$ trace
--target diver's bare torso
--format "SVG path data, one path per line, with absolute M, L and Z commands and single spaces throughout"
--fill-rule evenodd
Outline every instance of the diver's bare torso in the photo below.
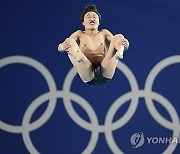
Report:
M 95 36 L 88 35 L 85 31 L 78 31 L 78 38 L 80 42 L 79 43 L 79 47 L 81 51 L 89 60 L 93 65 L 100 64 L 101 62 L 104 58 L 107 51 L 105 50 L 107 50 L 105 42 L 106 36 L 105 30 L 102 30 L 100 31 L 93 35 Z

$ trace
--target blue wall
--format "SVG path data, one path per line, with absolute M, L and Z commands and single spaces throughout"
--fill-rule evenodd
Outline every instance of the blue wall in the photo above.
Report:
M 131 0 L 95 1 L 65 0 L 61 1 L 55 0 L 50 1 L 34 0 L 0 0 L 0 7 L 0 121 L 0 153 L 5 154 L 24 154 L 28 153 L 57 154 L 68 154 L 91 153 L 97 154 L 124 153 L 179 153 L 180 149 L 180 143 L 176 144 L 169 144 L 167 138 L 179 138 L 180 126 L 179 122 L 180 110 L 180 48 L 179 44 L 180 32 L 180 2 L 177 0 L 145 0 Z M 130 48 L 125 54 L 124 59 L 120 60 L 114 78 L 108 84 L 101 86 L 90 86 L 83 83 L 78 76 L 68 58 L 66 53 L 61 54 L 57 52 L 57 45 L 72 33 L 78 29 L 83 29 L 80 20 L 80 14 L 87 3 L 95 3 L 102 16 L 101 28 L 109 29 L 114 34 L 121 33 L 130 41 Z M 161 143 L 160 140 L 164 138 L 167 142 Z

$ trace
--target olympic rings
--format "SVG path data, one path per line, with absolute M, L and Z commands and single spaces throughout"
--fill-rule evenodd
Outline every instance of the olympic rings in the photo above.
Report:
M 126 93 L 122 95 L 116 100 L 112 104 L 107 112 L 104 124 L 100 126 L 96 113 L 89 103 L 84 98 L 79 95 L 75 93 L 71 92 L 71 86 L 74 79 L 77 73 L 74 68 L 70 70 L 65 79 L 62 90 L 57 90 L 55 82 L 51 74 L 44 65 L 33 59 L 28 57 L 22 56 L 12 56 L 4 58 L 0 60 L 0 68 L 10 64 L 17 63 L 28 65 L 34 68 L 42 74 L 48 84 L 49 92 L 41 95 L 34 100 L 28 107 L 22 119 L 22 126 L 17 126 L 11 125 L 0 120 L 0 128 L 5 131 L 11 133 L 18 133 L 22 134 L 23 140 L 25 145 L 27 149 L 30 153 L 41 153 L 35 147 L 29 133 L 43 126 L 49 119 L 53 113 L 57 102 L 57 98 L 61 98 L 67 112 L 71 118 L 77 125 L 86 130 L 91 132 L 90 140 L 88 144 L 82 152 L 83 153 L 92 153 L 98 141 L 99 133 L 104 133 L 109 147 L 113 153 L 125 153 L 117 145 L 114 139 L 113 135 L 113 131 L 119 129 L 125 125 L 133 116 L 138 106 L 138 102 L 139 98 L 145 98 L 145 103 L 148 110 L 156 122 L 157 122 L 163 127 L 173 131 L 173 136 L 179 136 L 180 130 L 179 118 L 177 113 L 171 102 L 161 95 L 157 93 L 152 91 L 152 86 L 156 77 L 162 69 L 172 64 L 180 63 L 180 55 L 176 55 L 167 58 L 159 62 L 151 71 L 148 76 L 146 81 L 144 90 L 139 90 L 138 83 L 134 75 L 128 67 L 120 61 L 117 67 L 127 78 L 130 84 L 131 91 Z M 30 123 L 32 117 L 37 108 L 48 100 L 49 100 L 48 105 L 45 112 L 41 116 L 41 117 L 34 122 Z M 113 122 L 114 117 L 119 108 L 129 100 L 131 100 L 129 107 L 125 114 L 119 119 L 117 121 Z M 171 118 L 171 121 L 169 121 L 162 116 L 154 106 L 153 100 L 155 100 L 163 106 L 168 112 Z M 83 108 L 83 109 L 87 114 L 91 122 L 88 122 L 81 117 L 75 110 L 72 104 L 72 100 Z M 164 151 L 164 153 L 173 153 L 177 145 L 178 144 L 170 144 Z

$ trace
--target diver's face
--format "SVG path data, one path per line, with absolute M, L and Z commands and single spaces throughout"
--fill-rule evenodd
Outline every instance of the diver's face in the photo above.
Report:
M 84 16 L 84 20 L 82 24 L 85 26 L 85 30 L 93 30 L 98 29 L 99 23 L 99 16 L 94 12 L 87 12 Z

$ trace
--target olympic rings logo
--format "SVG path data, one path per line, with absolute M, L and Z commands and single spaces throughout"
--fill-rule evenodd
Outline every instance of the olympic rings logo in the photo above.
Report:
M 74 68 L 70 70 L 65 79 L 62 90 L 57 90 L 55 82 L 51 74 L 44 65 L 33 59 L 28 57 L 22 56 L 12 56 L 4 58 L 0 60 L 0 68 L 10 64 L 17 63 L 28 65 L 34 68 L 40 72 L 43 76 L 48 84 L 49 92 L 41 95 L 32 102 L 28 107 L 23 117 L 21 126 L 17 126 L 13 125 L 0 121 L 0 128 L 5 131 L 11 133 L 17 133 L 22 134 L 23 140 L 25 145 L 27 149 L 30 153 L 36 154 L 41 153 L 35 147 L 30 137 L 30 132 L 35 130 L 39 128 L 45 124 L 51 116 L 55 108 L 56 104 L 58 98 L 62 98 L 65 108 L 67 112 L 74 122 L 79 126 L 86 130 L 91 132 L 91 134 L 89 142 L 85 149 L 81 152 L 85 154 L 92 153 L 97 143 L 99 137 L 99 133 L 104 133 L 106 138 L 107 143 L 109 147 L 113 153 L 125 153 L 117 145 L 114 139 L 112 132 L 124 126 L 133 116 L 137 108 L 139 98 L 145 98 L 145 103 L 148 110 L 156 122 L 162 126 L 167 129 L 172 130 L 172 136 L 179 136 L 180 130 L 180 124 L 178 115 L 175 109 L 168 99 L 161 95 L 153 91 L 152 92 L 152 88 L 154 81 L 161 70 L 168 66 L 176 63 L 180 63 L 180 55 L 175 55 L 177 56 L 172 56 L 165 59 L 156 64 L 149 74 L 146 80 L 144 90 L 140 90 L 136 79 L 134 75 L 131 71 L 126 65 L 119 61 L 117 68 L 126 76 L 130 84 L 131 91 L 122 95 L 116 100 L 112 104 L 109 109 L 106 115 L 104 125 L 99 125 L 98 118 L 94 110 L 88 102 L 82 97 L 77 94 L 70 91 L 73 80 L 77 73 Z M 33 114 L 39 106 L 47 101 L 49 101 L 46 111 L 34 122 L 30 123 Z M 113 123 L 113 119 L 115 115 L 119 108 L 129 100 L 131 100 L 130 106 L 126 112 L 121 118 L 114 122 Z M 89 122 L 80 117 L 73 107 L 71 100 L 72 100 L 83 108 L 87 114 L 91 122 Z M 154 106 L 153 99 L 159 103 L 166 109 L 170 116 L 172 121 L 165 119 L 158 111 Z M 164 153 L 173 153 L 177 145 L 178 144 L 170 144 L 164 151 Z

